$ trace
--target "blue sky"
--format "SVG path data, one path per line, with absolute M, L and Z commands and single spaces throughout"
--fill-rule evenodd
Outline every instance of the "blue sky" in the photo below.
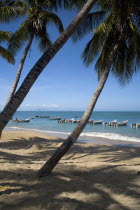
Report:
M 94 65 L 92 65 L 88 68 L 84 65 L 80 56 L 86 44 L 90 37 L 86 37 L 86 38 L 79 42 L 74 44 L 71 39 L 64 46 L 57 54 L 45 69 L 40 76 L 21 105 L 19 110 L 77 110 L 81 111 L 86 109 L 91 97 L 95 90 L 98 84 L 97 75 L 94 69 Z M 115 78 L 111 75 L 110 75 L 103 91 L 96 105 L 95 110 L 98 111 L 140 111 L 140 99 L 139 95 L 140 89 L 140 75 L 134 75 L 133 79 L 126 87 L 121 87 Z M 2 109 L 5 103 L 7 98 L 17 70 L 23 50 L 23 48 L 17 56 L 15 65 L 8 64 L 5 60 L 1 58 L 0 85 L 1 94 L 0 95 L 0 109 Z M 37 47 L 35 42 L 34 42 L 30 51 L 27 58 L 23 71 L 20 82 L 21 83 L 29 71 L 33 66 L 41 55 Z M 58 14 L 61 19 L 65 27 L 69 24 L 76 14 L 76 12 L 60 11 Z M 5 25 L 1 24 L 1 30 L 13 31 L 16 30 L 21 22 L 21 20 Z M 59 34 L 55 27 L 49 26 L 49 34 L 53 42 L 59 35 Z

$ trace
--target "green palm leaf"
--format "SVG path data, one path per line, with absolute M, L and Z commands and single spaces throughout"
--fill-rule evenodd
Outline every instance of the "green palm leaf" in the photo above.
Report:
M 13 55 L 11 53 L 1 46 L 0 47 L 0 53 L 1 57 L 3 57 L 5 59 L 10 63 L 14 64 L 15 62 Z
M 108 59 L 111 55 L 114 50 L 116 45 L 118 45 L 117 50 L 114 57 L 111 68 L 111 71 L 118 80 L 122 86 L 130 81 L 131 81 L 133 75 L 139 70 L 140 64 L 140 40 L 139 19 L 138 15 L 140 10 L 138 9 L 138 5 L 140 6 L 140 2 L 138 3 L 136 8 L 135 3 L 139 1 L 135 0 L 134 2 L 131 0 L 129 2 L 129 4 L 127 0 L 122 1 L 120 0 L 111 0 L 107 3 L 99 0 L 102 9 L 106 10 L 107 18 L 94 30 L 92 29 L 93 26 L 89 24 L 86 27 L 86 20 L 81 29 L 77 30 L 75 37 L 76 41 L 84 37 L 87 33 L 91 32 L 93 35 L 89 42 L 87 44 L 82 54 L 83 61 L 87 66 L 94 62 L 95 62 L 95 69 L 98 73 L 99 80 L 104 72 L 104 70 L 108 63 Z
M 14 54 L 12 55 L 16 55 L 16 54 L 21 48 L 25 42 L 26 41 L 28 40 L 29 36 L 29 31 L 27 29 L 27 25 L 28 21 L 26 20 L 20 27 L 12 36 L 9 43 L 8 50 Z
M 40 18 L 43 22 L 43 23 L 47 25 L 48 24 L 54 24 L 57 28 L 60 33 L 63 32 L 64 29 L 61 21 L 59 17 L 55 14 L 49 11 L 44 11 L 40 13 L 38 18 Z
M 0 32 L 0 43 L 5 41 L 9 41 L 10 39 L 10 33 L 9 32 L 1 31 Z
M 72 38 L 74 42 L 78 42 L 76 41 L 80 40 L 86 35 L 92 32 L 101 22 L 105 17 L 105 14 L 107 14 L 103 11 L 97 11 L 99 12 L 89 13 L 83 22 L 77 29 L 73 35 Z
M 2 1 L 0 7 L 0 21 L 4 22 L 8 22 L 14 20 L 16 19 L 14 18 L 18 18 L 25 15 L 27 11 L 27 6 L 24 2 L 20 1 Z

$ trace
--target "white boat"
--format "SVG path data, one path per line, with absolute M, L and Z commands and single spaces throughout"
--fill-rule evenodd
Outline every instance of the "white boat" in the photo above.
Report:
M 68 119 L 67 118 L 66 123 L 74 123 L 72 122 L 76 119 L 73 118 L 72 119 Z
M 93 121 L 93 124 L 102 124 L 103 122 L 103 120 L 99 120 L 101 121 Z
M 112 125 L 115 123 L 117 123 L 117 120 L 113 120 L 113 121 L 102 123 L 105 125 L 111 126 Z
M 117 123 L 116 122 L 116 126 L 123 126 L 127 125 L 128 121 L 128 120 L 124 121 L 121 122 Z
M 65 123 L 66 121 L 66 119 L 62 119 L 64 120 L 58 120 L 58 123 Z
M 25 123 L 30 122 L 30 119 L 27 119 L 21 120 L 16 119 L 11 122 L 18 123 Z
M 80 119 L 77 119 L 77 120 L 74 118 L 70 119 L 69 119 L 64 122 L 69 123 L 79 123 L 80 121 Z
M 93 119 L 91 119 L 87 122 L 90 124 L 93 124 Z
M 133 129 L 133 127 L 137 127 L 135 128 L 140 127 L 140 123 L 135 123 L 131 125 Z

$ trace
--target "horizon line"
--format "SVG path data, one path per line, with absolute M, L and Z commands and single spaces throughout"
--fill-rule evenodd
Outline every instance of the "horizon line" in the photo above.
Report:
M 59 111 L 68 112 L 85 112 L 85 110 L 17 110 L 17 112 L 20 111 L 24 111 L 24 112 L 28 111 L 39 112 L 41 111 L 46 112 L 61 112 Z M 128 111 L 124 110 L 96 110 L 92 112 L 140 112 L 140 110 L 126 110 Z M 3 110 L 0 110 L 1 113 Z

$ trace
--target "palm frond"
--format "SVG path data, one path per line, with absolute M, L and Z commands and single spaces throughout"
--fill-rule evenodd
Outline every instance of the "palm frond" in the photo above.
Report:
M 101 52 L 102 49 L 107 37 L 108 37 L 109 32 L 110 34 L 111 27 L 108 20 L 109 16 L 103 23 L 98 26 L 94 32 L 92 39 L 89 41 L 84 50 L 82 54 L 82 57 L 84 62 L 87 66 L 91 64 Z M 107 48 L 107 45 L 106 46 Z
M 83 38 L 86 34 L 92 33 L 93 35 L 89 42 L 87 44 L 82 54 L 83 61 L 87 66 L 96 60 L 95 69 L 98 73 L 98 78 L 100 79 L 103 73 L 105 68 L 108 64 L 108 59 L 109 61 L 110 56 L 114 55 L 114 59 L 113 59 L 111 67 L 111 71 L 119 81 L 121 85 L 128 83 L 132 78 L 133 74 L 137 72 L 140 68 L 140 29 L 139 31 L 140 23 L 140 0 L 109 0 L 105 1 L 103 0 L 99 0 L 98 3 L 101 11 L 107 11 L 103 15 L 106 19 L 101 18 L 102 23 L 99 26 L 95 25 L 97 28 L 94 30 L 94 24 L 90 18 L 90 13 L 87 17 L 81 26 L 77 30 L 73 37 L 74 41 L 77 41 Z M 76 1 L 75 5 L 78 4 L 79 1 Z M 97 23 L 100 22 L 97 18 Z M 115 50 L 117 45 L 117 51 Z
M 47 24 L 53 23 L 57 28 L 60 33 L 63 32 L 64 28 L 63 29 L 63 25 L 60 19 L 56 14 L 49 11 L 44 11 L 40 12 L 40 13 L 38 18 L 42 19 L 44 23 L 45 22 Z
M 5 31 L 0 31 L 0 43 L 5 41 L 9 41 L 10 39 L 10 33 Z
M 7 50 L 1 46 L 0 47 L 0 53 L 1 57 L 2 57 L 8 61 L 9 63 L 14 64 L 15 62 L 15 60 L 12 54 Z
M 8 22 L 14 20 L 16 19 L 14 18 L 18 18 L 25 15 L 27 11 L 27 4 L 23 3 L 25 2 L 19 1 L 9 1 L 9 4 L 6 4 L 6 6 L 4 5 L 0 7 L 0 21 L 4 22 Z
M 41 52 L 45 52 L 48 48 L 49 47 L 50 47 L 52 43 L 50 39 L 49 35 L 46 30 L 46 25 L 45 23 L 42 27 L 42 29 L 37 32 L 36 33 L 35 35 L 36 39 L 38 42 L 39 43 L 38 46 Z
M 105 17 L 105 14 L 107 14 L 103 11 L 97 11 L 99 12 L 89 13 L 82 23 L 76 30 L 74 34 L 72 36 L 73 41 L 76 42 L 79 40 L 80 40 L 86 35 L 90 33 L 91 33 L 91 31 L 97 27 Z
M 118 79 L 121 85 L 124 85 L 130 82 L 134 73 L 135 73 L 139 70 L 140 62 L 140 45 L 139 41 L 140 39 L 140 35 L 139 28 L 136 27 L 131 20 L 132 19 L 128 19 L 128 21 L 126 21 L 126 26 L 127 30 L 122 37 L 122 40 L 120 40 L 120 46 L 117 54 L 115 58 L 114 56 L 114 62 L 113 71 L 112 71 L 114 74 Z
M 28 40 L 29 36 L 29 33 L 27 28 L 27 24 L 28 20 L 26 20 L 20 27 L 12 36 L 9 43 L 8 49 L 11 53 L 12 52 L 13 55 L 17 55 L 16 54 L 21 48 L 24 44 L 24 42 Z
M 114 50 L 115 42 L 116 44 L 115 37 L 114 38 L 115 34 L 111 33 L 113 32 L 111 30 L 110 32 L 104 41 L 102 45 L 102 47 L 100 51 L 100 53 L 96 62 L 95 67 L 96 72 L 97 70 L 98 76 L 99 81 L 102 76 L 104 72 L 105 68 L 108 64 L 108 61 L 111 55 L 111 54 Z
M 41 52 L 44 53 L 48 48 L 49 47 L 51 46 L 51 42 L 47 34 L 46 34 L 42 37 L 43 36 L 38 36 L 37 38 L 38 44 L 39 42 L 38 46 Z
M 83 7 L 83 5 L 88 1 L 84 0 L 75 0 L 77 1 L 73 0 L 41 0 L 40 2 L 43 7 L 43 8 L 48 10 L 49 9 L 53 9 L 57 10 L 58 8 L 62 8 L 71 9 L 69 8 L 75 9 L 79 9 Z

